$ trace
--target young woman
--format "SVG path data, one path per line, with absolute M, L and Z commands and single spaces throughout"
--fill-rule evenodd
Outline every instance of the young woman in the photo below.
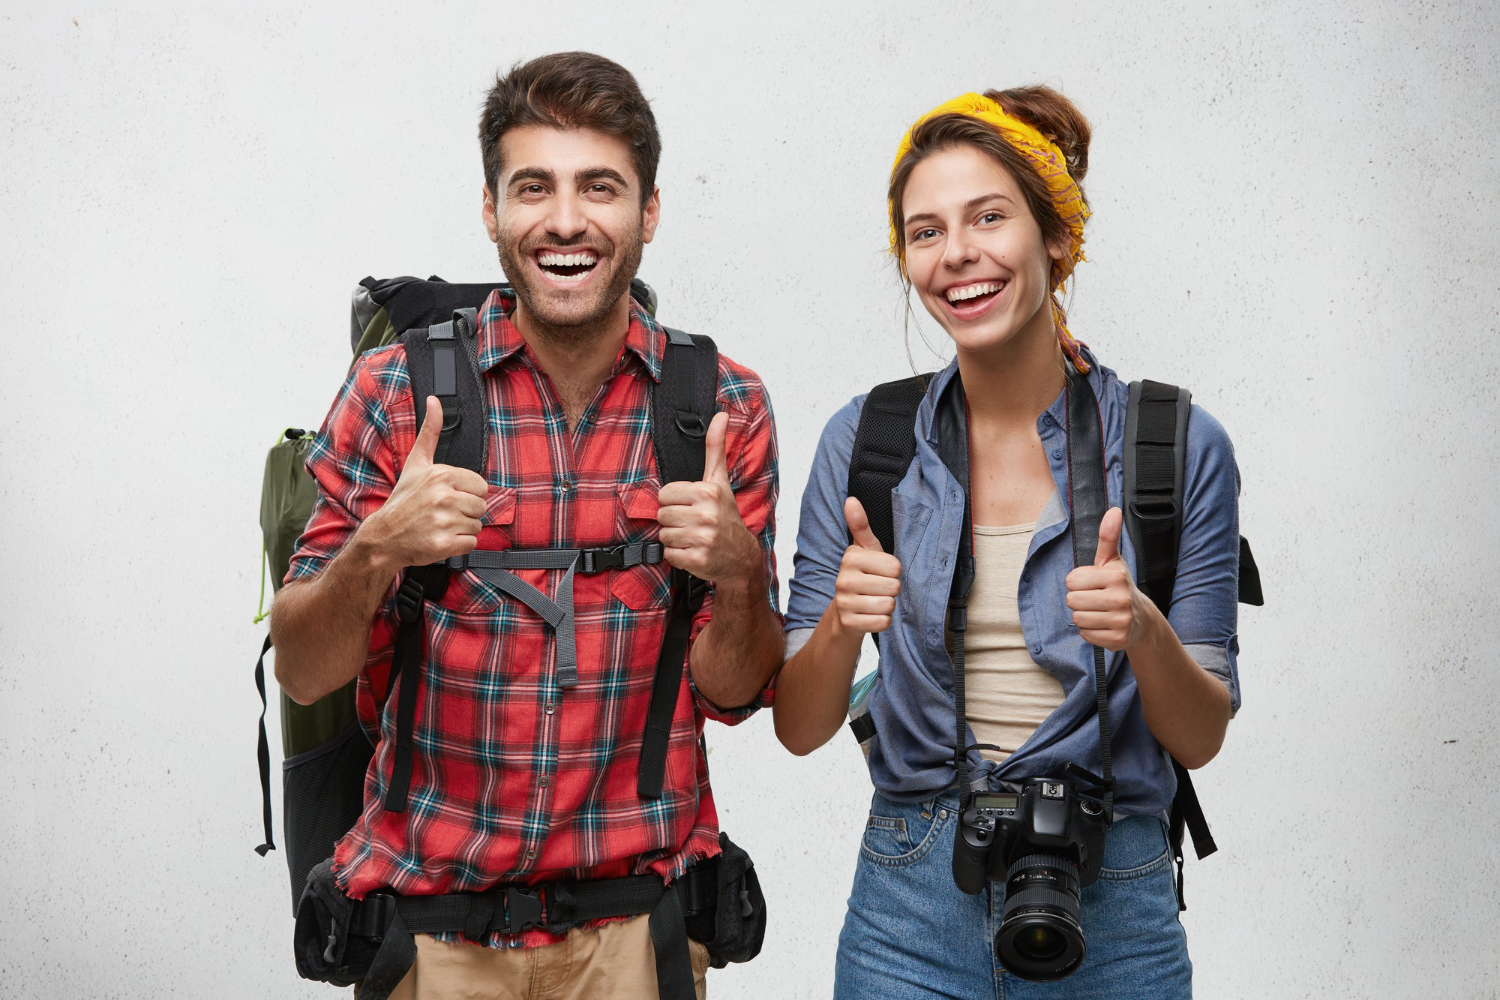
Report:
M 1214 758 L 1237 706 L 1238 475 L 1229 438 L 1213 417 L 1194 406 L 1186 444 L 1184 510 L 1173 603 L 1166 617 L 1135 585 L 1136 552 L 1121 524 L 1122 462 L 1129 388 L 1069 334 L 1059 296 L 1082 253 L 1089 124 L 1066 98 L 1045 86 L 962 96 L 925 114 L 901 141 L 888 189 L 893 255 L 904 281 L 954 343 L 956 359 L 929 382 L 915 418 L 916 454 L 892 496 L 895 552 L 884 553 L 847 481 L 863 395 L 834 415 L 823 434 L 803 502 L 787 618 L 788 650 L 774 709 L 778 737 L 792 752 L 806 755 L 842 729 L 862 638 L 880 632 L 880 671 L 867 702 L 874 729 L 868 762 L 875 789 L 838 954 L 836 997 L 1189 997 L 1192 981 L 1164 824 L 1176 785 L 1169 755 L 1191 769 Z M 953 860 L 961 808 L 956 763 L 955 640 L 948 604 L 956 566 L 968 551 L 974 559 L 963 644 L 966 779 L 975 792 L 1015 793 L 1027 779 L 1104 772 L 1095 651 L 1102 647 L 1114 785 L 1110 796 L 1080 780 L 1078 786 L 1113 808 L 1096 879 L 1080 890 L 1085 957 L 1065 979 L 1041 983 L 1009 972 L 994 951 L 1007 893 L 1003 864 L 973 896 L 956 887 Z M 1087 524 L 1072 517 L 1069 409 L 1080 401 L 1096 408 L 1107 497 Z M 1165 314 L 1150 321 L 1156 331 L 1171 324 Z

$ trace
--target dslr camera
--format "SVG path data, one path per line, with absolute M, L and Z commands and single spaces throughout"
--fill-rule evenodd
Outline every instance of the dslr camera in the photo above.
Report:
M 1005 969 L 1022 978 L 1037 981 L 1060 980 L 1076 970 L 1085 956 L 1086 946 L 1080 915 L 1080 889 L 1096 880 L 1101 866 L 1106 835 L 1112 820 L 1100 798 L 1085 791 L 1082 783 L 1070 777 L 1042 777 L 1025 780 L 1018 793 L 982 793 L 974 795 L 958 822 L 953 862 L 954 883 L 965 893 L 978 894 L 988 879 L 1005 879 L 1006 898 L 993 950 Z M 1072 764 L 1068 769 L 1097 787 L 1103 782 Z

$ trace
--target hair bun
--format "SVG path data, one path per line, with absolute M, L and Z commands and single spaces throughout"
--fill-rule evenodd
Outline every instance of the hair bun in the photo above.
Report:
M 1088 149 L 1091 133 L 1088 121 L 1074 104 L 1059 92 L 1046 85 L 985 91 L 985 96 L 999 103 L 1007 113 L 1031 125 L 1057 145 L 1065 158 L 1069 173 L 1075 182 L 1081 184 L 1088 169 Z

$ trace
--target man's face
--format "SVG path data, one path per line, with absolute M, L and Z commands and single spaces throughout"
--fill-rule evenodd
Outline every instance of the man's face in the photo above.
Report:
M 581 328 L 580 333 L 607 320 L 622 304 L 641 260 L 643 245 L 653 238 L 659 215 L 659 195 L 654 189 L 644 205 L 629 146 L 620 138 L 585 129 L 563 130 L 541 126 L 527 126 L 507 131 L 501 138 L 501 170 L 495 193 L 485 188 L 484 219 L 506 275 L 516 289 L 522 314 L 548 328 Z

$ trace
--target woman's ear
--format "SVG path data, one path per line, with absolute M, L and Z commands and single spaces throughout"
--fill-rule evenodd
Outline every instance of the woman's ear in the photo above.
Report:
M 1059 261 L 1063 259 L 1065 254 L 1065 248 L 1060 244 L 1049 243 L 1047 246 L 1049 256 L 1055 261 Z

